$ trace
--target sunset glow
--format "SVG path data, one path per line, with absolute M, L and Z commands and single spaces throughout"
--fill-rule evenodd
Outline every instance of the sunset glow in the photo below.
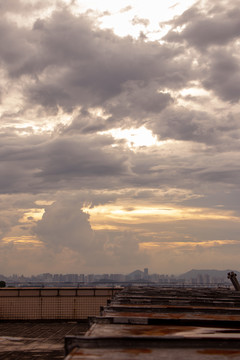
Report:
M 42 246 L 42 244 L 36 237 L 28 236 L 13 236 L 11 237 L 6 237 L 2 239 L 2 242 L 5 244 L 11 244 L 19 246 L 27 246 L 31 247 L 32 246 L 37 247 Z
M 239 144 L 240 130 L 239 117 L 240 105 L 239 26 L 240 10 L 238 1 L 212 0 L 149 1 L 135 0 L 80 0 L 42 1 L 26 0 L 8 1 L 0 0 L 1 17 L 0 66 L 0 241 L 1 255 L 0 274 L 31 272 L 72 273 L 127 273 L 139 268 L 146 268 L 155 273 L 178 273 L 195 268 L 239 268 L 240 192 Z
M 141 242 L 140 247 L 143 251 L 145 249 L 150 251 L 156 249 L 156 248 L 161 249 L 161 248 L 178 249 L 176 248 L 182 249 L 186 248 L 194 250 L 194 248 L 198 247 L 209 248 L 226 245 L 233 244 L 238 244 L 238 240 L 213 240 L 209 241 L 193 242 L 189 242 L 183 241 L 185 242 L 172 242 L 174 241 L 168 242 L 163 242 L 165 241 L 157 242 L 152 242 L 142 243 Z
M 97 206 L 93 208 L 83 208 L 83 211 L 90 214 L 90 220 L 93 229 L 98 230 L 108 228 L 116 229 L 119 227 L 124 227 L 141 224 L 148 223 L 154 224 L 155 223 L 159 224 L 160 223 L 190 220 L 192 221 L 196 220 L 201 221 L 212 220 L 239 221 L 239 218 L 233 215 L 233 213 L 225 211 L 225 212 L 218 210 L 212 211 L 208 209 L 194 208 L 180 208 L 168 206 L 160 207 L 143 206 L 133 207 L 129 206 L 128 208 L 117 205 L 107 205 L 103 206 Z

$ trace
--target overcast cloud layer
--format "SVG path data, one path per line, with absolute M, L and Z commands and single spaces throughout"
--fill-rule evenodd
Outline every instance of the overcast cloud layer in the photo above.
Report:
M 0 274 L 29 274 L 45 272 L 80 273 L 126 273 L 138 268 L 149 267 L 149 272 L 166 273 L 179 273 L 195 268 L 239 269 L 240 231 L 239 181 L 240 133 L 239 115 L 240 111 L 240 1 L 199 1 L 184 12 L 159 25 L 159 40 L 153 40 L 149 34 L 150 19 L 142 19 L 135 15 L 130 24 L 142 27 L 138 37 L 121 37 L 101 24 L 103 14 L 91 11 L 84 12 L 76 11 L 78 3 L 20 0 L 0 0 L 0 161 L 0 237 L 1 257 Z M 144 143 L 146 132 L 138 146 L 127 139 L 126 129 L 146 129 L 152 132 L 153 143 Z M 129 5 L 121 13 L 135 10 Z M 119 129 L 126 130 L 122 136 Z M 166 33 L 160 36 L 163 27 Z

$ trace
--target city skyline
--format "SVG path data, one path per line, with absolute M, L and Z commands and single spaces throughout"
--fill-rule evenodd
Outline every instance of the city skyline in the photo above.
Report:
M 5 283 L 4 285 L 8 287 L 40 287 L 44 286 L 51 287 L 67 287 L 98 286 L 109 286 L 116 285 L 128 286 L 131 284 L 140 284 L 144 285 L 148 284 L 164 286 L 168 286 L 170 284 L 173 286 L 189 286 L 204 285 L 214 287 L 221 285 L 226 286 L 230 286 L 229 276 L 230 272 L 240 277 L 240 271 L 224 270 L 194 269 L 182 274 L 163 274 L 151 273 L 147 267 L 142 270 L 137 269 L 127 274 L 118 273 L 92 274 L 75 273 L 59 274 L 45 273 L 27 276 L 14 274 L 8 277 L 0 274 L 1 281 Z
M 134 268 L 151 268 L 154 273 L 182 273 L 192 268 L 238 268 L 240 244 L 239 134 L 240 84 L 239 46 L 240 26 L 239 0 L 233 0 L 230 4 L 224 0 L 177 1 L 169 0 L 163 2 L 132 0 L 117 1 L 77 0 L 44 1 L 32 0 L 0 0 L 1 17 L 0 28 L 3 35 L 0 41 L 0 172 L 0 248 L 1 252 L 0 273 L 77 273 L 79 268 L 84 273 L 130 272 Z

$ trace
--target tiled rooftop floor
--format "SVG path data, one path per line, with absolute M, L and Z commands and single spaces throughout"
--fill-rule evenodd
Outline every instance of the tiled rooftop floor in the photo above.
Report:
M 64 358 L 64 338 L 66 334 L 83 335 L 88 328 L 88 323 L 68 322 L 15 322 L 11 322 L 0 322 L 0 360 L 19 360 L 17 359 L 26 360 L 43 360 L 47 359 L 51 360 L 62 359 Z

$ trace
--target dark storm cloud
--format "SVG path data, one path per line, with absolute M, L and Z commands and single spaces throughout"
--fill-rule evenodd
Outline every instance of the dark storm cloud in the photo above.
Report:
M 192 71 L 192 58 L 182 45 L 160 45 L 156 42 L 145 43 L 129 38 L 120 38 L 111 31 L 99 29 L 92 19 L 85 15 L 76 16 L 65 9 L 52 14 L 49 18 L 36 21 L 32 29 L 17 27 L 13 22 L 0 20 L 0 26 L 5 35 L 1 42 L 0 55 L 4 68 L 12 79 L 21 81 L 27 101 L 26 106 L 41 104 L 46 112 L 62 107 L 69 112 L 79 105 L 83 107 L 69 126 L 60 126 L 52 138 L 29 137 L 25 140 L 15 136 L 11 139 L 3 137 L 1 172 L 1 192 L 41 192 L 47 189 L 71 189 L 80 186 L 101 188 L 115 186 L 158 186 L 174 185 L 177 178 L 180 186 L 185 182 L 185 176 L 188 176 L 190 188 L 199 182 L 196 176 L 196 169 L 205 169 L 205 173 L 209 173 L 206 150 L 192 149 L 193 155 L 185 159 L 181 154 L 162 153 L 161 149 L 152 153 L 143 152 L 139 155 L 124 149 L 118 142 L 119 147 L 112 147 L 114 140 L 110 137 L 101 137 L 95 133 L 120 125 L 129 126 L 146 124 L 162 140 L 171 139 L 219 146 L 210 152 L 214 155 L 230 141 L 229 149 L 236 149 L 237 139 L 234 139 L 238 126 L 236 121 L 229 122 L 229 118 L 215 117 L 206 111 L 196 111 L 176 106 L 174 97 L 170 91 L 187 86 L 189 80 L 197 80 L 201 69 L 207 69 L 203 81 L 205 86 L 219 94 L 226 100 L 237 99 L 238 93 L 231 92 L 226 81 L 230 74 L 237 83 L 239 67 L 236 59 L 224 50 L 220 57 L 215 50 L 211 52 L 207 63 L 198 71 Z M 88 106 L 102 106 L 106 114 L 95 116 L 88 110 Z M 188 24 L 186 28 L 191 25 L 189 12 L 174 21 Z M 204 15 L 195 7 L 190 12 L 195 22 Z M 234 179 L 230 175 L 228 182 L 235 184 Z M 13 44 L 12 48 L 5 45 L 7 41 Z M 195 157 L 197 165 L 190 162 Z
M 234 119 L 228 130 L 227 124 L 220 132 L 217 127 L 213 130 L 207 126 L 209 120 L 205 114 L 179 112 L 178 116 L 174 113 L 160 119 L 160 126 L 153 131 L 160 134 L 160 139 L 167 138 L 189 142 L 189 146 L 182 143 L 177 145 L 172 144 L 150 150 L 144 149 L 134 152 L 124 148 L 124 143 L 119 142 L 117 147 L 112 147 L 114 139 L 110 136 L 100 135 L 74 134 L 74 130 L 51 139 L 47 136 L 30 136 L 26 138 L 15 136 L 2 137 L 0 147 L 1 167 L 0 189 L 1 193 L 42 193 L 50 191 L 64 190 L 69 191 L 76 189 L 126 189 L 130 187 L 143 188 L 179 187 L 197 190 L 202 183 L 223 183 L 237 185 L 236 169 L 238 162 L 238 139 L 233 137 L 236 133 Z M 227 168 L 225 176 L 221 176 L 224 167 Z M 192 118 L 196 123 L 191 125 Z M 134 198 L 134 194 L 128 195 Z M 190 122 L 188 126 L 184 123 Z M 93 200 L 96 195 L 92 195 Z
M 0 184 L 1 193 L 33 192 L 37 182 L 33 177 L 39 166 L 42 166 L 42 161 L 44 157 L 44 153 L 43 148 L 41 148 L 42 137 L 33 136 L 26 139 L 13 135 L 5 135 L 0 136 L 1 141 L 0 144 L 0 160 L 1 158 L 0 167 L 1 171 Z
M 117 149 L 112 147 L 113 142 L 113 138 L 109 136 L 103 136 L 93 137 L 84 135 L 80 136 L 64 136 L 52 139 L 47 136 L 29 136 L 25 138 L 12 135 L 10 136 L 1 136 L 0 155 L 1 160 L 0 165 L 1 174 L 0 181 L 0 193 L 17 193 L 21 192 L 32 193 L 41 193 L 53 189 L 64 189 L 79 188 L 79 186 L 90 187 L 112 187 L 114 183 L 119 184 L 122 177 L 128 177 L 131 173 L 129 162 L 129 152 Z
M 209 68 L 204 77 L 203 84 L 206 88 L 212 90 L 222 99 L 226 101 L 234 102 L 238 102 L 240 98 L 240 68 L 239 61 L 238 57 L 233 55 L 230 51 L 224 50 L 219 50 L 212 53 L 209 58 Z
M 187 107 L 179 106 L 162 111 L 160 115 L 154 118 L 148 125 L 159 138 L 159 140 L 167 139 L 171 139 L 201 143 L 211 146 L 215 146 L 211 151 L 218 152 L 229 150 L 236 151 L 239 151 L 238 136 L 239 126 L 237 116 L 230 113 L 225 115 L 217 114 L 211 114 L 203 109 L 202 111 L 191 110 Z
M 191 60 L 179 59 L 183 53 L 183 48 L 168 47 L 167 45 L 160 46 L 156 43 L 146 43 L 134 40 L 130 37 L 120 38 L 111 31 L 98 29 L 88 17 L 83 15 L 76 16 L 65 10 L 54 12 L 49 19 L 37 20 L 32 29 L 17 28 L 15 24 L 8 21 L 1 21 L 1 30 L 5 35 L 0 45 L 0 57 L 5 68 L 11 77 L 18 78 L 24 75 L 30 76 L 31 80 L 24 89 L 29 102 L 42 105 L 45 109 L 61 107 L 70 112 L 77 105 L 92 106 L 100 106 L 106 101 L 120 94 L 126 83 L 130 81 L 140 83 L 143 88 L 154 80 L 161 87 L 169 86 L 175 88 L 180 87 L 187 82 L 191 75 Z M 6 45 L 12 43 L 11 49 Z
M 79 133 L 85 134 L 89 133 L 90 134 L 94 134 L 108 129 L 107 120 L 100 116 L 95 116 L 90 113 L 87 109 L 81 109 L 81 110 L 78 115 L 74 118 L 69 126 L 61 127 L 63 128 L 59 129 L 61 133 L 72 135 Z M 107 119 L 109 116 L 108 114 Z
M 184 44 L 197 63 L 196 68 L 196 76 L 205 88 L 214 92 L 222 100 L 234 103 L 238 102 L 240 98 L 240 85 L 239 87 L 240 73 L 238 47 L 237 41 L 240 35 L 240 16 L 239 3 L 236 1 L 230 4 L 220 0 L 218 5 L 209 5 L 201 6 L 201 2 L 196 4 L 190 9 L 183 13 L 181 16 L 177 17 L 171 22 L 172 28 L 164 38 L 169 43 Z M 181 32 L 177 29 L 182 27 Z M 196 50 L 201 53 L 196 53 Z
M 185 12 L 172 23 L 174 28 L 166 35 L 165 40 L 177 42 L 186 41 L 191 45 L 201 50 L 205 50 L 207 47 L 215 45 L 223 46 L 240 36 L 240 11 L 238 2 L 232 2 L 230 5 L 228 2 L 227 6 L 212 6 L 212 9 L 208 9 L 207 14 L 205 8 L 200 8 L 198 3 Z M 175 29 L 179 26 L 184 26 L 184 29 L 180 33 Z
M 28 30 L 21 28 L 19 28 L 14 24 L 2 18 L 0 20 L 0 32 L 5 35 L 0 37 L 0 63 L 3 68 L 7 70 L 12 77 L 16 76 L 20 72 L 21 74 L 24 73 L 24 69 L 29 65 L 28 58 L 29 54 L 31 57 L 31 46 L 27 40 Z M 27 71 L 32 71 L 32 65 Z
M 128 82 L 123 86 L 121 94 L 106 102 L 106 108 L 109 113 L 113 114 L 113 117 L 112 117 L 106 121 L 106 125 L 111 126 L 114 120 L 120 121 L 124 123 L 123 119 L 130 117 L 132 124 L 141 125 L 142 121 L 144 123 L 145 119 L 156 114 L 161 113 L 161 111 L 173 103 L 173 99 L 169 93 L 159 91 L 159 85 L 156 81 L 152 81 L 147 85 L 143 83 L 139 82 Z
M 223 169 L 215 170 L 205 171 L 197 175 L 204 181 L 205 181 L 217 183 L 222 183 L 229 184 L 229 183 L 237 185 L 239 184 L 240 170 L 237 166 L 236 170 L 231 167 L 230 169 Z
M 120 176 L 128 173 L 127 157 L 123 154 L 111 148 L 109 142 L 105 140 L 101 142 L 101 136 L 98 142 L 94 139 L 87 140 L 83 137 L 79 138 L 75 137 L 68 137 L 70 138 L 59 139 L 50 144 L 46 150 L 46 162 L 43 167 L 42 171 L 39 172 L 38 176 L 43 177 L 52 181 L 60 181 L 64 179 L 77 177 L 81 178 L 88 177 L 111 177 Z
M 187 141 L 193 141 L 207 143 L 209 144 L 217 141 L 216 137 L 217 133 L 215 126 L 215 121 L 211 118 L 207 112 L 194 111 L 190 111 L 183 107 L 179 107 L 175 109 L 167 110 L 160 115 L 157 121 L 153 122 L 153 129 L 154 133 L 158 134 L 160 139 L 173 139 Z
M 160 112 L 173 103 L 173 99 L 169 93 L 165 93 L 159 92 L 156 82 L 151 83 L 146 86 L 133 82 L 129 82 L 122 88 L 122 93 L 105 102 L 105 109 L 102 115 L 98 116 L 90 113 L 86 108 L 82 108 L 77 116 L 75 117 L 70 125 L 59 130 L 66 134 L 87 133 L 94 133 L 104 131 L 111 129 L 115 126 L 132 127 L 133 125 L 140 126 L 146 123 L 146 119 L 150 116 L 161 113 Z

